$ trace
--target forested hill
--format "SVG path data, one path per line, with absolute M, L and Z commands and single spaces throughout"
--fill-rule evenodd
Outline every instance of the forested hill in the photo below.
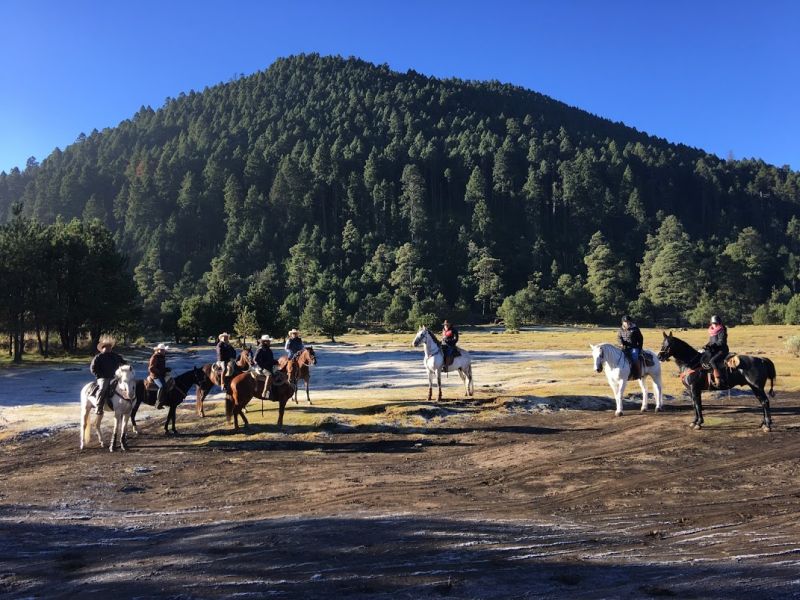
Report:
M 727 160 L 638 132 L 530 91 L 499 83 L 433 79 L 414 72 L 400 73 L 359 60 L 305 55 L 279 60 L 263 72 L 166 101 L 158 111 L 145 107 L 115 128 L 82 136 L 73 145 L 19 171 L 0 174 L 0 215 L 7 219 L 13 204 L 22 201 L 24 213 L 47 223 L 59 217 L 100 218 L 114 232 L 119 247 L 130 257 L 130 268 L 144 303 L 145 324 L 193 334 L 214 333 L 253 311 L 261 326 L 278 334 L 296 322 L 311 327 L 346 317 L 358 324 L 434 321 L 434 315 L 489 316 L 508 295 L 503 311 L 523 320 L 607 320 L 630 308 L 642 316 L 690 318 L 717 306 L 733 319 L 749 319 L 757 305 L 773 300 L 761 312 L 778 310 L 796 290 L 800 248 L 800 173 L 754 160 Z

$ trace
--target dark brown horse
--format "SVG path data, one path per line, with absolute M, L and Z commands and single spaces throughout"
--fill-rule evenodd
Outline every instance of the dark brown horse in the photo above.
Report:
M 207 383 L 206 374 L 200 369 L 196 367 L 174 378 L 174 385 L 168 388 L 164 400 L 164 405 L 169 408 L 164 425 L 165 433 L 169 433 L 169 424 L 171 423 L 173 433 L 177 434 L 176 425 L 176 409 L 185 399 L 192 386 L 196 385 L 199 389 Z M 136 380 L 136 401 L 131 412 L 131 423 L 135 432 L 138 433 L 135 419 L 139 406 L 144 403 L 152 406 L 156 405 L 157 391 L 146 389 L 144 380 Z
M 695 415 L 690 427 L 699 430 L 704 424 L 701 392 L 720 389 L 710 385 L 709 374 L 710 369 L 704 360 L 704 355 L 696 350 L 687 343 L 669 333 L 664 332 L 662 347 L 658 357 L 662 362 L 674 358 L 680 369 L 680 377 L 684 385 L 691 394 Z M 726 378 L 728 386 L 722 389 L 727 389 L 737 386 L 747 386 L 760 402 L 763 414 L 760 427 L 765 431 L 771 431 L 772 423 L 769 398 L 774 396 L 774 382 L 776 378 L 776 372 L 774 364 L 771 359 L 744 355 L 731 355 L 726 362 Z M 766 382 L 770 381 L 770 390 L 766 392 Z
M 297 395 L 297 384 L 300 379 L 305 380 L 305 389 L 309 405 L 312 404 L 309 393 L 310 371 L 310 365 L 317 365 L 317 359 L 313 347 L 307 346 L 296 356 L 290 361 L 286 355 L 278 359 L 278 368 L 286 372 L 289 378 L 289 382 L 293 384 L 295 389 L 294 394 L 294 401 L 298 404 Z
M 205 417 L 204 406 L 204 401 L 212 387 L 216 386 L 223 390 L 225 389 L 224 382 L 226 378 L 224 371 L 217 368 L 217 362 L 202 365 L 202 369 L 206 376 L 205 383 L 197 389 L 196 411 L 198 416 Z M 249 369 L 252 352 L 250 348 L 244 348 L 240 354 L 236 364 L 238 372 L 246 371 Z
M 244 372 L 234 377 L 231 383 L 232 394 L 226 398 L 226 419 L 229 424 L 232 416 L 235 430 L 239 430 L 238 417 L 241 416 L 245 427 L 250 424 L 243 410 L 252 398 L 257 396 L 261 397 L 267 381 L 263 381 L 250 372 Z M 294 386 L 290 384 L 285 373 L 280 371 L 272 377 L 272 396 L 271 400 L 279 403 L 278 427 L 282 427 L 285 408 L 286 404 L 296 391 Z

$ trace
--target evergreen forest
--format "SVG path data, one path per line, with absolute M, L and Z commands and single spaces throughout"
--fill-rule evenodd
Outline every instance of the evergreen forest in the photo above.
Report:
M 279 60 L 261 72 L 169 99 L 159 108 L 144 107 L 116 127 L 80 135 L 73 145 L 0 176 L 0 237 L 19 236 L 20 228 L 34 227 L 40 236 L 80 232 L 104 243 L 129 277 L 132 302 L 106 329 L 126 327 L 192 341 L 230 329 L 244 335 L 265 332 L 281 338 L 292 325 L 334 337 L 349 327 L 399 329 L 438 324 L 446 317 L 459 323 L 489 322 L 500 315 L 510 327 L 539 322 L 616 322 L 625 311 L 644 323 L 701 325 L 716 311 L 730 323 L 800 321 L 800 173 L 753 159 L 723 158 L 661 139 L 569 106 L 535 92 L 502 83 L 430 78 L 413 71 L 401 73 L 353 58 L 301 55 Z M 89 267 L 74 275 L 87 282 L 103 275 Z M 78 325 L 94 337 L 100 326 L 89 319 Z M 2 306 L 3 328 L 20 315 Z

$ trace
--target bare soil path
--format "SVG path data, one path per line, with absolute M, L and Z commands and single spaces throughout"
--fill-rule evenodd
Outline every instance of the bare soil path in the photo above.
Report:
M 690 431 L 690 403 L 675 398 L 661 415 L 630 410 L 615 419 L 608 399 L 605 410 L 558 410 L 507 397 L 429 404 L 397 417 L 386 404 L 374 409 L 385 421 L 349 426 L 334 420 L 291 425 L 277 432 L 271 410 L 245 433 L 231 433 L 217 405 L 206 420 L 196 420 L 188 406 L 179 415 L 180 436 L 164 437 L 159 420 L 150 419 L 128 453 L 77 452 L 77 429 L 53 430 L 42 436 L 18 436 L 0 443 L 0 597 L 334 598 L 800 598 L 800 394 L 782 394 L 774 403 L 775 430 L 767 435 L 756 428 L 761 419 L 752 397 L 707 398 L 706 430 Z M 334 407 L 290 407 L 311 414 Z

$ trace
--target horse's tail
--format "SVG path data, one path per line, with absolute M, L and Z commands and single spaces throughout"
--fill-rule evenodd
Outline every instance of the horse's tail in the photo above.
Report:
M 770 397 L 775 398 L 774 387 L 774 383 L 776 379 L 776 369 L 774 363 L 768 358 L 764 358 L 767 366 L 767 378 L 770 379 L 770 389 L 768 393 Z

